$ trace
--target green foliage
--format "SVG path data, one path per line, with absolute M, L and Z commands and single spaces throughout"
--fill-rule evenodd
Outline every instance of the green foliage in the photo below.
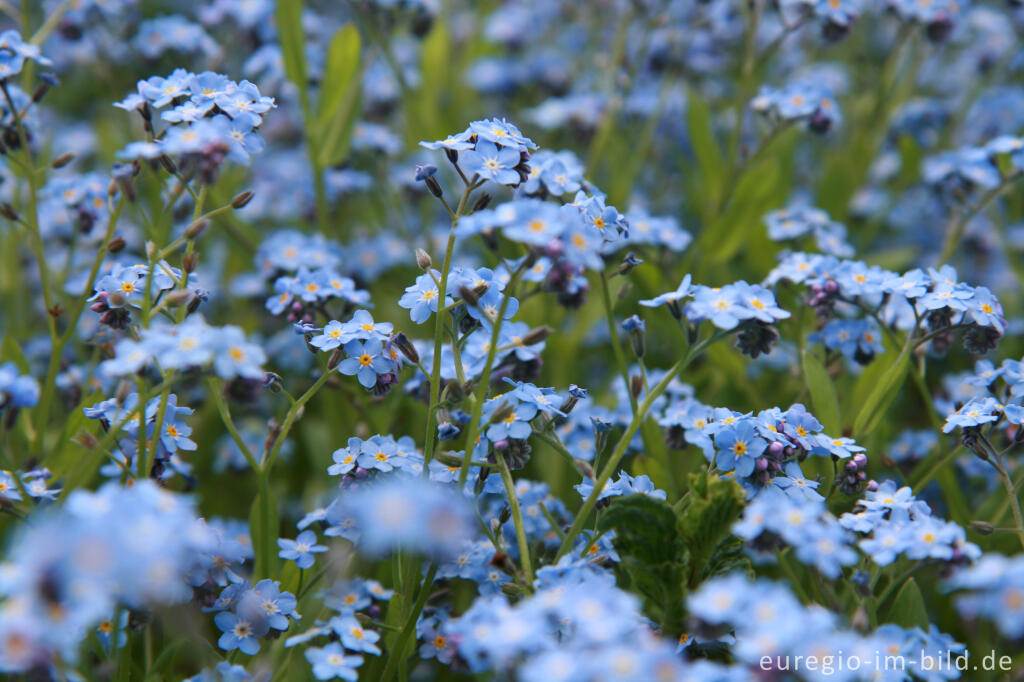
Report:
M 835 386 L 823 364 L 817 356 L 805 349 L 802 354 L 802 365 L 806 385 L 810 393 L 815 414 L 823 425 L 826 433 L 833 434 L 841 434 L 841 424 L 839 402 Z
M 689 553 L 688 569 L 689 573 L 688 583 L 691 590 L 706 578 L 714 574 L 712 560 L 720 546 L 729 537 L 731 527 L 741 514 L 745 503 L 745 497 L 742 489 L 736 482 L 705 473 L 689 475 L 689 487 L 685 505 L 679 514 L 678 521 L 679 532 Z
M 929 625 L 929 620 L 923 596 L 914 578 L 910 577 L 897 594 L 888 613 L 888 621 L 906 628 L 920 627 L 927 630 Z
M 348 155 L 353 127 L 360 110 L 361 91 L 360 66 L 361 37 L 354 24 L 348 23 L 336 32 L 329 45 L 323 83 L 314 127 L 320 165 L 326 167 L 342 162 Z
M 742 511 L 744 498 L 742 490 L 735 482 L 704 474 L 692 474 L 686 506 L 678 511 L 666 502 L 643 495 L 633 495 L 615 498 L 598 520 L 599 531 L 615 531 L 613 543 L 621 558 L 620 575 L 644 598 L 647 611 L 661 626 L 666 635 L 678 636 L 683 630 L 685 596 L 707 578 L 722 573 L 749 568 L 749 563 L 743 555 L 743 542 L 730 534 L 730 528 Z

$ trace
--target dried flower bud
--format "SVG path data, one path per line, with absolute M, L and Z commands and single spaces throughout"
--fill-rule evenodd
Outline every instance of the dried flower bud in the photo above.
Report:
M 0 215 L 1 215 L 8 220 L 13 221 L 19 221 L 20 217 L 11 204 L 5 202 L 0 205 Z

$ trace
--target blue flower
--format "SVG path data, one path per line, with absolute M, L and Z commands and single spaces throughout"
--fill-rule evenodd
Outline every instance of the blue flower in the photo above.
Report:
M 348 650 L 367 653 L 380 656 L 382 650 L 375 644 L 381 637 L 376 631 L 364 629 L 358 620 L 352 616 L 338 616 L 330 620 L 330 626 L 341 640 L 342 645 Z
M 230 612 L 221 612 L 216 615 L 214 619 L 215 624 L 223 633 L 218 641 L 218 646 L 226 651 L 239 650 L 246 654 L 251 655 L 257 654 L 260 648 L 259 639 L 269 631 L 267 620 L 263 618 L 249 619 Z
M 427 320 L 432 313 L 436 313 L 438 309 L 438 301 L 439 293 L 435 278 L 440 278 L 440 274 L 436 270 L 431 273 L 425 273 L 417 277 L 415 284 L 405 288 L 405 294 L 398 300 L 398 305 L 410 310 L 410 316 L 413 322 L 421 324 Z M 452 299 L 446 294 L 445 307 L 452 304 Z
M 475 149 L 460 152 L 460 160 L 468 173 L 505 185 L 517 185 L 520 181 L 519 172 L 514 168 L 520 163 L 520 154 L 517 149 L 506 147 L 500 148 L 491 142 L 484 140 L 478 142 Z
M 280 538 L 276 541 L 280 549 L 279 557 L 288 560 L 293 560 L 300 569 L 305 569 L 311 567 L 315 560 L 313 554 L 327 552 L 327 547 L 316 543 L 317 538 L 313 531 L 307 530 L 300 533 L 295 540 Z
M 340 362 L 337 369 L 341 373 L 348 376 L 356 376 L 360 384 L 367 389 L 373 388 L 377 381 L 378 375 L 386 374 L 393 371 L 395 365 L 382 353 L 384 344 L 378 339 L 374 338 L 364 342 L 352 341 L 345 345 L 344 349 L 348 357 Z
M 359 674 L 356 669 L 362 664 L 363 660 L 361 656 L 347 656 L 341 644 L 333 642 L 321 648 L 313 647 L 306 649 L 305 654 L 307 660 L 311 663 L 314 676 L 319 680 L 327 680 L 337 678 L 354 682 L 358 679 Z
M 716 434 L 714 440 L 717 450 L 716 464 L 722 471 L 730 471 L 735 469 L 738 476 L 743 477 L 749 476 L 753 472 L 757 458 L 763 453 L 768 444 L 766 440 L 758 436 L 754 424 L 749 421 L 742 421 L 737 424 L 727 427 Z

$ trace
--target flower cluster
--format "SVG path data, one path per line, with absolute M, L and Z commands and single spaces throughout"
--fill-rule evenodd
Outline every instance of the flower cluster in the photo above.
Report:
M 115 106 L 125 110 L 138 112 L 142 118 L 148 140 L 130 143 L 118 156 L 125 159 L 178 159 L 177 166 L 184 175 L 195 174 L 207 185 L 214 181 L 225 158 L 237 163 L 249 164 L 251 155 L 262 150 L 265 143 L 256 131 L 263 122 L 263 115 L 275 106 L 274 99 L 260 94 L 258 87 L 249 81 L 236 82 L 224 75 L 208 71 L 197 74 L 179 68 L 167 77 L 154 76 L 138 83 L 135 91 Z M 159 119 L 164 125 L 159 131 L 153 115 L 161 108 Z
M 857 670 L 843 670 L 844 679 L 906 679 L 906 670 L 887 670 L 880 664 L 875 665 L 876 655 L 898 656 L 917 661 L 936 670 L 949 651 L 958 654 L 966 647 L 932 626 L 926 631 L 919 627 L 907 629 L 894 624 L 885 624 L 865 634 L 843 627 L 831 613 L 817 605 L 803 606 L 787 586 L 764 579 L 753 581 L 739 574 L 712 579 L 688 599 L 690 610 L 710 633 L 732 630 L 736 636 L 730 652 L 750 670 L 786 671 L 798 656 L 805 660 L 812 658 L 819 662 L 831 661 L 831 674 L 820 663 L 792 671 L 802 679 L 811 680 L 838 673 L 838 661 L 844 658 L 861 662 Z
M 100 621 L 112 619 L 116 608 L 123 604 L 134 607 L 184 601 L 192 595 L 185 574 L 200 566 L 200 554 L 213 544 L 212 532 L 196 517 L 194 502 L 160 489 L 154 482 L 142 481 L 127 489 L 111 482 L 95 493 L 79 490 L 72 492 L 61 509 L 48 512 L 19 535 L 4 567 L 4 579 L 0 585 L 4 601 L 0 603 L 0 666 L 6 673 L 23 672 L 46 662 L 54 653 L 73 661 L 82 638 Z
M 842 515 L 839 520 L 843 527 L 858 533 L 871 536 L 860 541 L 859 546 L 876 563 L 884 567 L 903 555 L 911 559 L 932 559 L 956 563 L 963 563 L 975 560 L 982 554 L 980 548 L 967 541 L 964 529 L 957 524 L 933 516 L 927 503 L 916 498 L 908 487 L 898 488 L 894 481 L 887 481 L 868 491 L 852 512 Z

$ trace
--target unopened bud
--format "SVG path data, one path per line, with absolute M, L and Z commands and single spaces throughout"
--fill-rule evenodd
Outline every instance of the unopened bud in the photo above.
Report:
M 166 170 L 173 175 L 177 174 L 178 170 L 175 164 L 167 155 L 162 155 L 158 158 L 160 163 L 164 168 Z
M 632 289 L 632 285 L 628 282 L 619 289 L 617 296 L 617 301 L 622 301 L 628 296 Z
M 51 168 L 55 169 L 59 169 L 64 167 L 68 165 L 75 157 L 74 153 L 70 152 L 66 152 L 55 159 L 51 164 Z
M 187 253 L 182 257 L 182 268 L 184 272 L 190 274 L 195 271 L 198 263 L 199 253 L 194 251 L 193 252 Z
M 476 308 L 479 303 L 479 297 L 477 294 L 475 289 L 470 289 L 469 287 L 461 286 L 458 290 L 459 297 L 469 306 Z
M 190 314 L 194 313 L 202 303 L 202 298 L 199 296 L 194 296 L 189 302 L 186 308 L 187 313 Z
M 426 271 L 432 267 L 432 260 L 429 254 L 425 251 L 423 249 L 417 248 L 415 254 L 418 267 Z
M 420 357 L 414 345 L 404 333 L 399 332 L 394 335 L 391 340 L 392 344 L 399 349 L 399 350 L 411 363 L 416 364 L 420 362 Z
M 489 204 L 491 200 L 491 195 L 484 193 L 477 199 L 472 208 L 472 210 L 474 213 L 485 209 Z
M 200 219 L 190 224 L 185 230 L 184 233 L 185 238 L 191 240 L 196 238 L 205 230 L 209 223 L 209 221 L 205 219 Z
M 157 250 L 157 245 L 152 241 L 145 241 L 145 251 L 147 258 L 151 260 L 155 254 Z
M 980 535 L 987 536 L 992 534 L 996 528 L 990 523 L 979 520 L 974 520 L 969 523 L 969 528 Z
M 72 440 L 84 448 L 90 450 L 94 449 L 98 445 L 98 441 L 94 435 L 84 430 L 80 430 Z
M 631 396 L 635 399 L 639 398 L 643 391 L 643 378 L 639 375 L 633 375 L 630 379 L 630 384 L 629 388 Z
M 515 412 L 515 406 L 507 403 L 505 403 L 495 410 L 488 422 L 490 424 L 500 423 Z
M 443 195 L 443 189 L 436 178 L 432 176 L 425 178 L 423 181 L 430 192 L 436 197 L 441 198 Z
M 327 366 L 328 371 L 332 371 L 337 368 L 343 358 L 343 352 L 341 348 L 338 348 L 334 350 L 329 358 Z
M 523 345 L 528 346 L 537 344 L 547 339 L 551 334 L 553 330 L 547 326 L 542 326 L 530 330 L 522 339 Z
M 573 463 L 577 470 L 585 477 L 590 480 L 595 480 L 596 478 L 595 472 L 589 462 L 578 458 L 574 458 Z
M 231 202 L 231 207 L 237 210 L 245 207 L 252 199 L 254 195 L 253 191 L 249 190 L 245 190 L 234 197 Z
M 191 291 L 187 289 L 176 289 L 164 297 L 167 307 L 176 308 L 184 304 L 190 300 L 193 295 Z
M 125 379 L 118 384 L 115 394 L 115 399 L 118 405 L 123 405 L 132 391 L 132 385 L 129 381 Z
M 0 215 L 1 215 L 8 220 L 13 221 L 19 221 L 20 217 L 11 204 L 5 202 L 0 205 Z

